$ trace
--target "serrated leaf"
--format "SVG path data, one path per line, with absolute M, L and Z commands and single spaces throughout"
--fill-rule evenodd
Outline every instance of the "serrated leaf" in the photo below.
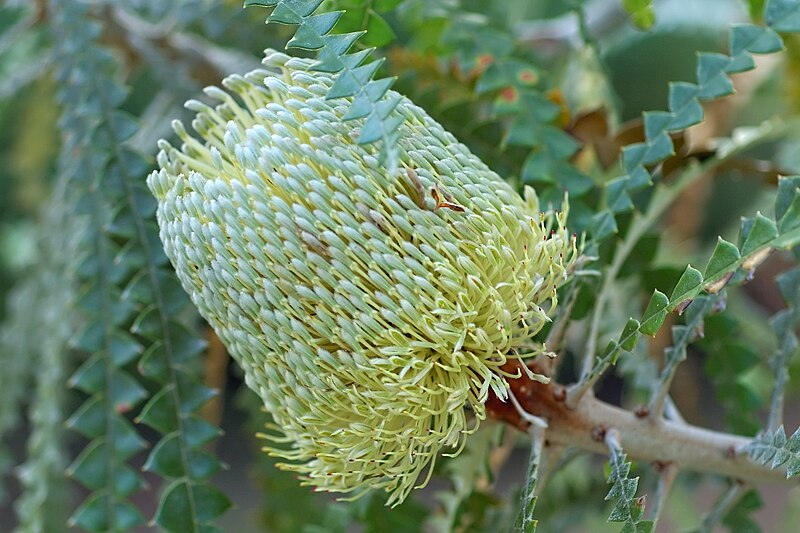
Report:
M 662 292 L 655 290 L 643 315 L 640 330 L 644 334 L 654 336 L 662 326 L 666 316 L 669 303 L 669 299 Z
M 784 32 L 796 32 L 800 31 L 800 4 L 795 0 L 768 0 L 766 6 L 764 17 L 765 22 L 772 28 L 777 31 Z
M 75 512 L 70 520 L 71 524 L 91 532 L 107 532 L 111 527 L 111 518 L 108 511 L 113 508 L 114 516 L 114 528 L 118 530 L 127 530 L 144 523 L 144 517 L 136 507 L 124 502 L 109 503 L 107 493 L 96 493 L 86 500 Z
M 170 532 L 179 533 L 191 531 L 193 524 L 192 517 L 196 516 L 200 522 L 207 522 L 217 517 L 230 508 L 231 503 L 225 495 L 214 487 L 204 484 L 196 484 L 183 481 L 175 481 L 167 487 L 159 503 L 154 522 Z
M 614 504 L 608 518 L 608 522 L 624 522 L 623 530 L 637 531 L 644 512 L 644 497 L 636 498 L 639 478 L 629 478 L 631 466 L 621 448 L 617 444 L 609 443 L 610 458 L 608 465 L 608 482 L 613 485 L 605 497 L 606 501 L 613 500 Z M 643 527 L 647 528 L 647 522 Z
M 196 410 L 216 396 L 217 390 L 208 387 L 197 381 L 195 377 L 179 369 L 175 374 L 178 392 L 181 404 L 180 409 L 181 413 L 187 414 Z
M 626 176 L 627 182 L 626 187 L 627 191 L 632 192 L 644 189 L 652 184 L 652 179 L 650 174 L 641 164 Z
M 686 269 L 676 285 L 670 298 L 670 309 L 675 309 L 688 300 L 690 300 L 697 296 L 702 288 L 703 276 L 700 272 L 689 265 Z
M 131 361 L 143 351 L 142 345 L 132 336 L 126 333 L 119 331 L 115 331 L 111 336 L 109 342 L 110 357 L 113 365 L 119 367 L 123 366 Z
M 669 84 L 669 109 L 674 115 L 669 127 L 669 131 L 679 131 L 687 128 L 702 121 L 703 117 L 703 110 L 698 100 L 699 88 L 697 85 L 685 82 L 673 82 Z
M 703 52 L 698 55 L 697 77 L 699 89 L 698 94 L 698 98 L 705 100 L 712 99 L 731 94 L 734 92 L 733 84 L 727 73 L 727 70 L 730 63 L 730 58 L 722 54 Z
M 139 435 L 131 423 L 126 419 L 121 416 L 115 415 L 111 421 L 111 428 L 106 438 L 107 438 L 111 446 L 111 451 L 114 458 L 120 463 L 125 461 L 140 451 L 145 448 L 146 443 Z
M 730 46 L 729 50 L 732 57 L 736 57 L 743 53 L 748 52 L 758 54 L 767 54 L 781 51 L 784 47 L 783 42 L 779 35 L 772 29 L 767 27 L 763 27 L 747 23 L 749 24 L 733 24 L 730 36 Z
M 144 352 L 138 363 L 138 371 L 144 376 L 163 382 L 169 379 L 169 361 L 164 344 L 160 341 L 156 341 Z
M 618 178 L 611 181 L 607 184 L 605 192 L 606 196 L 606 203 L 609 209 L 613 214 L 630 210 L 634 206 L 631 199 L 627 192 L 627 181 L 623 178 Z
M 105 361 L 102 353 L 96 353 L 79 367 L 69 380 L 70 387 L 76 388 L 88 394 L 97 393 L 103 389 L 105 382 Z
M 182 438 L 186 440 L 186 445 L 191 448 L 196 448 L 205 444 L 222 434 L 222 430 L 199 416 L 189 415 L 182 422 L 183 425 Z
M 328 91 L 326 98 L 331 99 L 353 96 L 359 92 L 361 88 L 367 84 L 383 63 L 383 59 L 379 59 L 353 69 L 344 70 L 337 76 L 333 85 Z M 364 136 L 363 132 L 359 135 Z
M 800 187 L 794 189 L 790 203 L 785 208 L 780 210 L 780 214 L 776 217 L 778 220 L 778 228 L 780 234 L 788 234 L 800 228 Z
M 292 39 L 287 43 L 287 48 L 295 48 L 307 50 L 317 50 L 321 48 L 326 44 L 323 38 L 334 26 L 338 22 L 342 15 L 343 11 L 335 11 L 312 16 L 302 20 L 298 27 L 296 32 Z
M 623 148 L 622 153 L 622 165 L 625 172 L 631 172 L 644 163 L 644 158 L 647 151 L 647 144 L 643 143 L 633 143 Z
M 635 348 L 638 338 L 638 332 L 640 324 L 636 319 L 631 318 L 628 321 L 619 339 L 619 344 L 624 351 L 631 351 Z
M 674 146 L 667 132 L 663 132 L 649 143 L 643 161 L 643 165 L 652 165 L 674 155 Z
M 105 442 L 97 440 L 88 445 L 75 460 L 69 469 L 68 474 L 92 490 L 97 490 L 104 486 L 107 477 L 109 457 Z
M 129 330 L 136 335 L 144 338 L 148 340 L 156 341 L 162 336 L 163 318 L 161 310 L 154 303 L 149 305 L 139 313 Z
M 111 372 L 111 381 L 109 385 L 110 396 L 110 400 L 117 411 L 121 413 L 129 411 L 142 400 L 148 396 L 147 391 L 132 377 L 127 372 L 120 370 L 115 370 Z
M 80 482 L 85 486 L 93 490 L 99 490 L 104 488 L 112 490 L 116 497 L 124 498 L 141 489 L 143 485 L 141 478 L 133 469 L 123 465 L 116 465 L 112 467 L 110 461 L 114 460 L 106 442 L 97 440 L 83 450 L 70 467 L 69 475 Z M 108 475 L 111 468 L 113 468 L 113 476 Z M 110 488 L 107 484 L 110 478 L 112 482 Z
M 745 72 L 754 69 L 756 65 L 753 57 L 750 53 L 744 52 L 736 56 L 731 57 L 726 71 L 730 74 Z
M 778 229 L 774 222 L 757 212 L 755 217 L 751 219 L 743 219 L 740 233 L 741 253 L 742 258 L 746 258 L 771 242 L 778 234 Z
M 607 237 L 618 232 L 618 228 L 613 214 L 609 211 L 601 211 L 592 216 L 592 223 L 590 226 L 593 238 L 598 241 L 604 240 Z
M 274 4 L 274 9 L 268 18 L 268 22 L 295 25 L 299 24 L 316 10 L 322 2 L 322 0 L 280 0 Z
M 94 318 L 86 324 L 71 344 L 73 348 L 90 353 L 98 352 L 102 349 L 105 338 L 106 326 L 105 322 L 100 319 Z
M 705 270 L 703 278 L 705 282 L 714 281 L 737 268 L 740 257 L 740 253 L 737 247 L 733 244 L 719 237 L 717 244 L 710 258 Z
M 137 419 L 137 423 L 143 423 L 149 426 L 163 434 L 176 430 L 178 426 L 177 414 L 177 409 L 170 389 L 174 385 L 168 385 L 151 398 L 146 404 Z
M 800 474 L 800 428 L 791 437 L 787 438 L 783 425 L 773 432 L 763 432 L 756 436 L 746 448 L 747 452 L 754 461 L 774 469 L 779 468 L 788 462 L 787 478 Z
M 217 472 L 221 465 L 217 459 L 206 452 L 188 448 L 183 440 L 183 436 L 178 434 L 172 434 L 163 438 L 154 448 L 147 460 L 144 469 L 150 471 L 155 472 L 163 476 L 175 478 L 186 476 L 193 480 L 204 480 Z M 187 465 L 190 471 L 184 470 Z
M 93 438 L 101 436 L 106 428 L 105 421 L 106 412 L 104 403 L 100 397 L 93 397 L 84 402 L 81 406 L 70 418 L 67 422 L 67 427 L 76 431 L 88 438 Z
M 668 131 L 670 125 L 673 120 L 673 115 L 670 113 L 662 111 L 649 111 L 642 114 L 644 126 L 645 138 L 650 142 Z
M 115 496 L 121 498 L 125 498 L 133 494 L 143 488 L 144 484 L 137 471 L 126 465 L 118 465 L 114 472 L 112 490 Z

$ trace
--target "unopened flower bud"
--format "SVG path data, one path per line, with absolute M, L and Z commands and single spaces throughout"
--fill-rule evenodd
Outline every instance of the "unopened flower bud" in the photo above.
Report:
M 544 326 L 556 303 L 556 288 L 564 282 L 575 255 L 575 242 L 564 226 L 566 213 L 540 215 L 538 201 L 530 188 L 524 199 L 421 109 L 404 97 L 393 112 L 401 119 L 398 170 L 390 174 L 379 162 L 376 147 L 356 144 L 361 121 L 341 121 L 350 104 L 346 99 L 326 100 L 332 77 L 307 70 L 311 62 L 269 52 L 264 69 L 224 80 L 229 92 L 213 88 L 206 93 L 222 102 L 214 108 L 193 100 L 195 138 L 175 124 L 183 145 L 178 149 L 161 142 L 160 167 L 147 181 L 158 202 L 157 214 L 164 247 L 184 288 L 245 372 L 247 385 L 258 393 L 277 424 L 270 452 L 288 461 L 281 467 L 295 471 L 318 490 L 348 492 L 380 487 L 391 493 L 389 503 L 400 503 L 443 449 L 459 449 L 485 416 L 484 404 L 490 392 L 505 400 L 510 377 L 500 369 L 508 358 L 534 352 L 530 338 Z

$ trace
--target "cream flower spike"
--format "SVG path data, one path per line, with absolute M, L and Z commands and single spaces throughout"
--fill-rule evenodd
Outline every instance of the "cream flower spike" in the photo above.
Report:
M 225 79 L 223 89 L 207 88 L 206 94 L 222 102 L 214 108 L 193 100 L 186 106 L 198 113 L 192 124 L 199 138 L 189 135 L 179 121 L 173 124 L 183 143 L 179 150 L 162 139 L 158 159 L 161 169 L 149 175 L 148 185 L 157 199 L 161 240 L 184 288 L 245 372 L 247 385 L 258 393 L 277 424 L 269 452 L 288 461 L 280 467 L 299 473 L 304 482 L 324 491 L 359 494 L 378 487 L 390 493 L 389 505 L 402 503 L 427 467 L 426 484 L 438 453 L 446 449 L 458 454 L 466 438 L 486 416 L 484 405 L 490 392 L 507 400 L 509 376 L 501 368 L 507 359 L 530 353 L 531 337 L 544 326 L 556 305 L 556 288 L 563 283 L 577 254 L 575 239 L 565 229 L 566 212 L 542 214 L 532 190 L 523 198 L 421 109 L 404 97 L 394 112 L 400 120 L 399 171 L 391 176 L 379 163 L 376 148 L 355 142 L 362 121 L 342 121 L 350 102 L 324 99 L 333 80 L 329 74 L 308 71 L 311 62 L 268 50 L 264 69 Z

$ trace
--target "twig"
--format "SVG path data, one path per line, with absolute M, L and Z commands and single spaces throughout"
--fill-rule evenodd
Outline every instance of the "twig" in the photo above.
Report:
M 790 301 L 790 308 L 782 311 L 775 315 L 770 321 L 778 339 L 778 345 L 772 357 L 770 362 L 775 374 L 775 379 L 770 404 L 767 428 L 768 431 L 776 431 L 783 423 L 784 403 L 786 386 L 789 380 L 789 365 L 792 358 L 798 351 L 798 339 L 795 332 L 800 322 L 800 313 L 793 306 L 798 304 Z
M 675 404 L 671 397 L 668 395 L 665 399 L 664 410 L 664 414 L 667 419 L 673 421 L 677 423 L 686 424 L 686 421 Z
M 722 521 L 726 515 L 730 512 L 746 493 L 748 488 L 743 482 L 735 481 L 731 487 L 725 492 L 715 504 L 713 508 L 709 514 L 705 516 L 700 526 L 699 531 L 704 533 L 713 531 L 714 527 Z
M 716 295 L 710 295 L 702 298 L 702 303 L 696 302 L 692 310 L 694 314 L 684 327 L 683 333 L 673 340 L 673 345 L 665 350 L 667 354 L 666 361 L 657 381 L 653 387 L 650 401 L 648 407 L 648 415 L 655 423 L 662 419 L 668 394 L 678 366 L 686 357 L 686 349 L 688 344 L 696 334 L 695 330 L 701 325 L 704 318 L 717 304 L 720 297 Z
M 783 423 L 784 404 L 786 383 L 788 383 L 789 377 L 788 361 L 776 357 L 773 363 L 775 374 L 775 383 L 772 391 L 767 425 L 766 430 L 771 432 L 777 430 Z
M 158 24 L 152 24 L 119 7 L 107 6 L 101 14 L 105 21 L 109 36 L 133 58 L 149 57 L 156 53 L 174 63 L 178 63 L 188 68 L 192 78 L 201 84 L 206 85 L 218 83 L 220 78 L 230 72 L 243 72 L 261 65 L 251 55 L 220 47 L 198 36 L 178 31 L 174 27 L 174 20 L 165 20 Z M 172 77 L 183 72 L 179 70 L 172 72 Z
M 675 480 L 679 470 L 674 464 L 670 463 L 666 464 L 660 463 L 655 463 L 659 472 L 659 477 L 654 496 L 655 504 L 647 509 L 648 519 L 658 521 L 663 511 L 667 499 Z
M 553 473 L 560 469 L 565 463 L 573 458 L 577 455 L 573 449 L 561 444 L 556 445 L 550 444 L 544 448 L 540 462 L 537 483 L 535 489 L 535 496 L 540 495 L 548 483 Z M 574 451 L 568 455 L 568 450 Z
M 585 395 L 574 409 L 566 406 L 562 385 L 552 382 L 545 384 L 533 381 L 524 375 L 508 383 L 524 411 L 548 421 L 547 439 L 550 444 L 570 446 L 586 451 L 607 454 L 607 449 L 603 442 L 606 430 L 613 427 L 619 431 L 622 446 L 631 458 L 649 462 L 674 463 L 678 469 L 715 474 L 754 483 L 765 482 L 786 482 L 785 467 L 775 469 L 754 462 L 743 451 L 751 438 L 704 429 L 687 424 L 668 420 L 655 424 L 647 418 L 598 400 L 591 395 Z M 486 404 L 489 415 L 525 431 L 530 427 L 513 406 L 492 396 Z M 504 369 L 511 373 L 521 371 L 519 361 L 509 361 Z M 797 483 L 795 478 L 787 482 Z M 534 365 L 531 370 L 539 372 Z

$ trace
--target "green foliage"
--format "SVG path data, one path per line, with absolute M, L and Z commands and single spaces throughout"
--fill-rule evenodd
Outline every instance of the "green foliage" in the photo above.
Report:
M 751 70 L 755 65 L 752 55 L 775 53 L 783 48 L 782 40 L 776 31 L 793 32 L 800 31 L 800 25 L 783 16 L 790 8 L 791 2 L 770 2 L 767 9 L 767 28 L 749 24 L 734 25 L 729 34 L 729 55 L 703 52 L 699 54 L 696 73 L 697 83 L 677 82 L 670 84 L 668 105 L 669 111 L 646 112 L 642 116 L 646 141 L 628 145 L 623 149 L 621 159 L 623 175 L 607 183 L 604 203 L 609 213 L 616 214 L 633 209 L 634 205 L 631 195 L 648 187 L 653 183 L 653 176 L 649 168 L 675 154 L 671 135 L 703 121 L 702 102 L 726 96 L 733 92 L 733 84 L 729 75 Z
M 648 29 L 655 23 L 655 16 L 652 4 L 652 0 L 623 0 L 623 6 L 630 15 L 633 22 L 639 27 L 643 29 Z
M 398 2 L 384 1 L 364 6 L 362 20 L 365 28 L 341 34 L 330 34 L 339 21 L 343 13 L 339 11 L 315 14 L 323 0 L 245 0 L 245 6 L 274 7 L 266 22 L 298 26 L 296 31 L 285 47 L 317 52 L 318 61 L 312 69 L 319 71 L 338 74 L 336 81 L 328 91 L 327 99 L 351 97 L 352 102 L 344 120 L 363 119 L 358 141 L 361 145 L 382 141 L 381 158 L 388 168 L 394 169 L 397 165 L 396 144 L 401 119 L 391 114 L 399 101 L 398 97 L 383 98 L 395 80 L 389 78 L 375 79 L 375 75 L 383 63 L 382 59 L 367 61 L 373 49 L 369 48 L 351 53 L 347 53 L 370 27 L 378 27 L 375 39 L 388 42 L 391 29 L 377 13 L 392 9 Z
M 143 487 L 140 475 L 127 464 L 130 458 L 144 448 L 144 442 L 126 415 L 150 396 L 137 420 L 164 434 L 151 452 L 145 468 L 173 481 L 165 490 L 153 521 L 169 531 L 209 531 L 208 523 L 230 506 L 226 497 L 204 481 L 218 469 L 219 461 L 201 449 L 218 431 L 193 413 L 215 393 L 198 382 L 197 359 L 205 345 L 177 319 L 188 302 L 172 272 L 166 269 L 166 258 L 157 240 L 157 228 L 152 220 L 154 204 L 141 183 L 149 164 L 124 144 L 137 130 L 135 119 L 118 109 L 127 96 L 125 88 L 113 82 L 116 62 L 95 40 L 101 28 L 87 17 L 86 7 L 73 3 L 54 3 L 51 12 L 57 22 L 54 37 L 66 45 L 59 63 L 60 97 L 66 104 L 62 122 L 73 127 L 65 139 L 62 171 L 75 194 L 84 197 L 74 209 L 85 212 L 88 227 L 81 244 L 91 250 L 75 270 L 82 321 L 73 346 L 85 360 L 70 380 L 71 385 L 90 396 L 68 421 L 69 427 L 91 440 L 69 469 L 70 475 L 94 492 L 75 512 L 71 522 L 87 531 L 123 530 L 144 522 L 145 517 L 126 499 Z M 152 397 L 132 371 L 137 360 L 141 374 L 163 387 Z
M 566 189 L 573 198 L 581 197 L 591 189 L 593 180 L 568 162 L 579 148 L 578 143 L 560 127 L 562 111 L 557 102 L 548 98 L 547 91 L 551 89 L 544 81 L 541 70 L 508 36 L 511 31 L 510 27 L 495 28 L 484 22 L 477 21 L 472 24 L 465 24 L 449 33 L 449 39 L 457 48 L 460 62 L 465 69 L 481 68 L 480 64 L 488 64 L 480 73 L 475 83 L 476 95 L 489 95 L 493 97 L 492 114 L 502 122 L 503 130 L 502 146 L 507 147 L 520 147 L 528 151 L 519 171 L 521 182 L 535 186 L 543 201 L 559 203 Z M 487 34 L 491 36 L 492 45 L 488 49 L 484 44 Z
M 715 387 L 715 395 L 725 409 L 726 426 L 738 433 L 746 435 L 754 435 L 762 425 L 757 414 L 763 406 L 763 401 L 752 379 L 747 379 L 751 372 L 758 367 L 761 359 L 758 351 L 741 337 L 742 318 L 724 314 L 718 314 L 705 318 L 703 328 L 703 338 L 697 344 L 707 355 L 705 366 L 707 373 Z
M 139 510 L 125 499 L 142 486 L 139 474 L 125 466 L 125 461 L 144 447 L 144 442 L 122 414 L 134 407 L 146 394 L 145 390 L 124 368 L 139 352 L 140 346 L 122 327 L 130 318 L 133 306 L 121 298 L 121 289 L 114 281 L 114 257 L 117 247 L 106 230 L 111 216 L 111 192 L 119 184 L 104 179 L 107 159 L 102 152 L 116 146 L 117 137 L 127 131 L 129 136 L 134 130 L 130 126 L 121 131 L 108 126 L 100 127 L 94 117 L 106 110 L 94 106 L 78 105 L 97 90 L 95 83 L 113 69 L 113 62 L 92 44 L 101 30 L 98 25 L 85 19 L 85 8 L 76 4 L 53 4 L 52 8 L 58 30 L 56 37 L 67 43 L 60 64 L 59 81 L 64 82 L 60 98 L 75 105 L 65 109 L 62 123 L 76 125 L 72 137 L 65 139 L 62 169 L 76 194 L 85 193 L 85 200 L 72 207 L 89 220 L 79 246 L 89 249 L 76 268 L 76 288 L 84 321 L 72 344 L 85 361 L 69 381 L 71 385 L 90 396 L 69 422 L 70 427 L 92 440 L 71 465 L 68 474 L 94 492 L 73 514 L 71 523 L 90 531 L 130 528 L 144 520 Z M 116 90 L 113 94 L 100 94 L 97 103 L 117 105 L 125 95 Z M 83 76 L 75 77 L 72 69 L 79 69 Z
M 27 461 L 20 466 L 18 475 L 24 489 L 23 496 L 14 504 L 22 531 L 50 531 L 62 528 L 66 520 L 66 485 L 63 474 L 68 460 L 64 448 L 65 391 L 63 384 L 66 378 L 68 359 L 66 355 L 73 324 L 64 318 L 75 303 L 74 287 L 69 283 L 69 276 L 75 267 L 74 256 L 77 252 L 77 239 L 67 231 L 70 213 L 58 204 L 67 200 L 63 181 L 58 186 L 49 218 L 53 228 L 62 228 L 42 237 L 40 247 L 43 254 L 53 254 L 60 259 L 38 269 L 26 282 L 18 287 L 12 301 L 19 313 L 10 324 L 11 329 L 3 331 L 1 355 L 5 354 L 3 368 L 7 374 L 18 378 L 5 381 L 2 388 L 5 405 L 18 406 L 28 385 L 36 391 L 27 414 L 33 427 L 28 442 Z M 40 308 L 45 311 L 41 316 L 31 317 L 25 312 L 36 308 L 29 305 L 30 301 L 47 303 Z M 17 423 L 17 417 L 9 419 L 7 413 L 0 426 L 0 432 L 4 432 Z M 40 327 L 48 331 L 48 336 L 39 342 L 33 341 Z M 19 349 L 32 356 L 30 360 L 18 357 L 8 357 Z M 65 249 L 70 253 L 60 255 L 56 252 Z M 30 385 L 25 377 L 33 378 Z
M 631 351 L 635 346 L 639 334 L 644 333 L 652 335 L 660 329 L 668 313 L 673 312 L 680 314 L 691 305 L 702 291 L 714 295 L 731 283 L 743 283 L 769 252 L 776 248 L 790 248 L 800 243 L 800 232 L 797 225 L 798 216 L 795 211 L 800 203 L 800 190 L 797 186 L 798 177 L 782 177 L 779 181 L 778 194 L 775 204 L 775 221 L 758 214 L 751 218 L 743 218 L 739 235 L 739 247 L 720 238 L 702 273 L 690 265 L 687 266 L 668 298 L 662 292 L 655 290 L 641 320 L 630 319 L 617 340 L 610 342 L 587 376 L 590 380 L 598 376 L 610 365 L 614 364 L 621 353 Z
M 606 438 L 610 453 L 609 470 L 607 482 L 612 485 L 605 499 L 613 502 L 613 507 L 608 518 L 608 522 L 622 523 L 621 533 L 648 533 L 654 531 L 655 523 L 649 520 L 643 520 L 645 505 L 645 497 L 636 497 L 640 477 L 629 478 L 632 465 L 616 440 L 612 438 Z
M 786 465 L 786 477 L 791 478 L 800 474 L 800 429 L 788 438 L 783 426 L 772 431 L 766 431 L 757 436 L 746 448 L 747 453 L 757 462 L 773 469 Z

